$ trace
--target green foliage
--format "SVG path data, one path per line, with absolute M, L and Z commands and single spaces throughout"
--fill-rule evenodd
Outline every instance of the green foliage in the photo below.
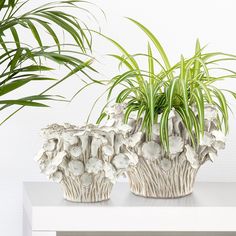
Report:
M 24 106 L 47 107 L 43 102 L 50 100 L 65 101 L 61 96 L 55 96 L 45 95 L 48 91 L 80 71 L 91 82 L 99 82 L 94 80 L 87 74 L 86 70 L 96 72 L 91 66 L 92 61 L 91 57 L 86 54 L 91 52 L 92 44 L 91 32 L 85 23 L 77 17 L 78 13 L 83 11 L 95 18 L 88 9 L 84 8 L 84 4 L 89 4 L 88 2 L 77 0 L 66 0 L 49 3 L 26 12 L 24 10 L 25 6 L 30 0 L 23 1 L 19 0 L 1 0 L 0 3 L 0 111 L 8 108 L 14 105 L 22 106 L 4 119 L 0 124 L 5 122 Z M 53 81 L 52 85 L 39 94 L 26 96 L 22 98 L 14 99 L 9 98 L 16 90 L 32 82 L 42 83 L 44 81 Z M 49 71 L 56 69 L 56 67 L 49 67 L 44 65 L 45 60 L 56 66 L 59 65 L 63 68 L 70 71 L 61 80 L 47 75 Z M 36 48 L 26 44 L 23 40 L 23 32 L 33 36 L 38 47 Z M 69 45 L 65 44 L 55 31 L 62 30 L 63 34 L 72 37 L 74 43 Z M 49 35 L 52 40 L 51 46 L 47 41 L 43 39 L 45 35 Z M 76 15 L 67 11 L 71 9 L 77 9 Z M 8 40 L 10 35 L 13 40 Z M 3 98 L 6 94 L 7 98 Z
M 119 66 L 123 65 L 126 69 L 125 72 L 118 75 L 111 79 L 109 83 L 108 101 L 111 97 L 114 89 L 118 86 L 124 86 L 116 98 L 116 102 L 121 103 L 126 103 L 127 105 L 125 112 L 125 121 L 127 122 L 132 113 L 137 114 L 137 119 L 142 118 L 142 128 L 146 135 L 147 139 L 152 139 L 152 126 L 160 120 L 160 130 L 161 142 L 167 151 L 169 146 L 168 127 L 168 119 L 170 111 L 173 109 L 178 113 L 188 131 L 194 146 L 198 145 L 200 138 L 204 133 L 204 108 L 206 104 L 211 104 L 217 108 L 219 117 L 218 126 L 228 133 L 228 104 L 223 91 L 214 86 L 216 82 L 228 78 L 235 78 L 235 72 L 224 67 L 215 67 L 215 64 L 230 60 L 235 62 L 236 56 L 234 55 L 226 54 L 218 52 L 208 53 L 204 53 L 200 45 L 199 40 L 197 40 L 194 55 L 188 59 L 181 56 L 180 61 L 171 66 L 168 58 L 163 48 L 158 40 L 153 33 L 140 23 L 132 19 L 129 19 L 139 27 L 146 34 L 150 41 L 147 47 L 147 53 L 140 53 L 133 55 L 129 53 L 118 43 L 112 39 L 104 36 L 117 47 L 121 50 L 122 55 L 110 55 L 120 62 Z M 143 56 L 147 58 L 148 62 L 148 69 L 140 69 L 138 59 Z M 153 56 L 154 49 L 159 55 L 159 59 Z M 98 120 L 99 122 L 105 117 L 103 112 Z M 216 70 L 221 72 L 222 76 L 217 76 Z M 227 90 L 230 93 L 235 97 L 235 93 Z M 152 43 L 153 48 L 149 45 Z M 194 111 L 196 108 L 197 114 Z

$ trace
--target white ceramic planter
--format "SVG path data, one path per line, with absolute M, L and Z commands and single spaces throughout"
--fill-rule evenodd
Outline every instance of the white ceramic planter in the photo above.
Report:
M 196 175 L 200 167 L 208 160 L 213 161 L 216 156 L 219 149 L 223 149 L 225 145 L 225 137 L 223 133 L 219 131 L 216 124 L 217 114 L 217 110 L 213 107 L 209 105 L 205 105 L 205 132 L 198 148 L 193 148 L 188 134 L 181 119 L 175 110 L 172 110 L 169 116 L 168 126 L 169 138 L 169 152 L 167 153 L 163 148 L 160 141 L 159 123 L 153 126 L 152 141 L 146 141 L 145 136 L 140 130 L 139 126 L 140 122 L 138 122 L 134 119 L 130 119 L 129 124 L 132 128 L 129 138 L 125 140 L 125 144 L 130 151 L 138 155 L 140 161 L 135 165 L 130 166 L 127 170 L 127 174 L 131 190 L 134 194 L 146 197 L 161 198 L 175 198 L 185 196 L 192 193 Z
M 117 177 L 125 171 L 129 167 L 137 164 L 138 158 L 135 154 L 129 152 L 124 143 L 127 134 L 130 130 L 130 127 L 125 125 L 119 125 L 120 128 L 118 129 L 111 125 L 107 125 L 100 127 L 93 125 L 88 125 L 81 128 L 67 124 L 64 126 L 53 124 L 42 130 L 42 136 L 44 139 L 43 147 L 38 154 L 36 158 L 39 164 L 42 173 L 46 175 L 53 181 L 60 183 L 63 190 L 65 199 L 76 202 L 96 202 L 109 199 L 113 185 L 116 181 Z

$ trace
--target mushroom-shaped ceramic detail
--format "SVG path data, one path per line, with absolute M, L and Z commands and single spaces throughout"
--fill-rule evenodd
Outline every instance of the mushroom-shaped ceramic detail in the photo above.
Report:
M 103 164 L 102 160 L 101 160 L 97 158 L 93 157 L 91 158 L 87 161 L 87 162 L 85 166 L 86 170 L 88 173 L 92 173 L 96 174 L 103 170 Z
M 85 172 L 85 173 L 81 175 L 80 179 L 83 186 L 86 187 L 90 186 L 93 182 L 93 178 L 91 174 Z
M 214 138 L 212 134 L 207 132 L 204 132 L 203 138 L 202 136 L 200 139 L 200 145 L 204 146 L 208 146 L 209 147 L 213 144 L 214 140 Z
M 144 143 L 142 147 L 142 154 L 144 158 L 151 161 L 157 159 L 161 157 L 161 146 L 157 143 L 153 141 L 149 141 L 149 142 Z
M 77 144 L 78 143 L 78 139 L 77 136 L 75 136 L 76 131 L 74 130 L 68 130 L 64 132 L 63 132 L 62 136 L 63 140 L 71 145 Z
M 114 148 L 110 145 L 106 145 L 102 147 L 102 152 L 104 156 L 104 160 L 107 161 L 108 161 L 110 157 L 112 157 L 114 154 Z
M 68 154 L 64 151 L 60 151 L 62 152 L 58 152 L 55 157 L 51 160 L 51 164 L 55 166 L 59 166 L 62 162 L 63 160 L 67 155 Z
M 129 159 L 125 154 L 121 153 L 117 155 L 113 158 L 112 163 L 116 168 L 117 169 L 127 169 L 129 165 Z
M 170 136 L 169 139 L 169 151 L 171 158 L 174 158 L 176 155 L 177 154 L 181 153 L 183 151 L 184 143 L 182 138 L 178 136 Z
M 124 152 L 124 153 L 129 159 L 129 165 L 132 166 L 136 166 L 137 165 L 139 160 L 138 156 L 135 152 L 127 150 L 127 151 Z
M 83 162 L 82 162 L 78 160 L 70 160 L 72 161 L 68 162 L 68 168 L 71 173 L 75 176 L 79 176 L 83 174 L 84 172 L 84 166 Z
M 197 158 L 197 154 L 194 149 L 194 148 L 187 144 L 185 147 L 186 151 L 186 158 L 189 162 L 193 168 L 198 168 L 199 166 L 199 164 Z
M 54 139 L 49 139 L 48 141 L 47 139 L 43 145 L 43 149 L 46 151 L 50 151 L 51 152 L 55 150 L 57 143 L 58 142 Z
M 217 150 L 222 149 L 226 148 L 225 147 L 225 136 L 223 132 L 218 130 L 214 130 L 213 129 L 212 134 L 214 138 L 214 142 L 212 146 Z
M 126 144 L 128 147 L 132 147 L 133 148 L 142 140 L 143 134 L 142 132 L 136 132 L 127 139 Z
M 64 131 L 64 126 L 63 126 L 56 124 L 52 124 L 41 130 L 41 136 L 48 139 L 48 140 L 51 139 L 58 139 L 63 131 Z
M 105 109 L 105 113 L 111 117 L 111 119 L 115 119 L 118 120 L 123 119 L 123 113 L 126 106 L 125 104 L 121 103 L 115 103 L 117 104 L 113 104 L 112 106 L 109 106 Z
M 216 108 L 214 106 L 210 105 L 206 105 L 204 109 L 204 116 L 206 120 L 210 121 L 214 121 L 217 117 L 218 113 Z
M 117 176 L 116 175 L 116 171 L 114 167 L 111 163 L 107 162 L 104 163 L 104 168 L 103 168 L 105 173 L 105 177 L 109 179 L 113 184 L 115 184 Z
M 78 158 L 79 158 L 82 153 L 82 151 L 81 146 L 80 146 L 76 144 L 74 145 L 72 145 L 70 146 L 68 151 L 69 153 L 72 157 L 77 159 Z
M 57 170 L 58 169 L 57 166 L 53 165 L 50 163 L 48 164 L 46 164 L 42 170 L 41 168 L 42 173 L 43 173 L 47 176 L 49 176 L 55 173 Z
M 37 158 L 40 168 L 52 181 L 59 182 L 63 189 L 65 199 L 73 201 L 86 202 L 94 202 L 109 199 L 112 187 L 119 175 L 125 171 L 128 166 L 136 165 L 138 161 L 137 155 L 130 153 L 128 149 L 130 147 L 125 143 L 131 130 L 130 126 L 124 124 L 118 128 L 118 122 L 114 122 L 114 126 L 99 126 L 91 124 L 82 127 L 78 127 L 68 124 L 62 126 L 58 126 L 60 129 L 57 134 L 57 138 L 50 139 L 45 136 L 44 139 L 46 140 L 43 149 L 38 153 Z M 120 113 L 114 113 L 114 117 L 121 114 Z
M 59 183 L 62 181 L 63 177 L 63 175 L 61 171 L 57 171 L 51 175 L 50 178 L 52 181 Z

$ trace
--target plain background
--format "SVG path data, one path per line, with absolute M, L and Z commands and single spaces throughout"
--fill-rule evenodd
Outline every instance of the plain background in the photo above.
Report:
M 154 32 L 162 43 L 173 63 L 180 58 L 180 53 L 190 57 L 193 51 L 196 38 L 200 39 L 203 45 L 208 44 L 207 51 L 221 51 L 236 54 L 236 39 L 235 28 L 236 16 L 235 12 L 236 6 L 236 0 L 200 0 L 196 1 L 190 0 L 148 0 L 144 1 L 130 0 L 92 0 L 106 12 L 106 21 L 100 11 L 94 10 L 101 22 L 102 31 L 120 42 L 132 53 L 146 50 L 147 39 L 141 31 L 123 16 L 129 16 L 141 22 Z M 0 128 L 0 210 L 0 235 L 11 236 L 21 235 L 22 227 L 22 181 L 47 181 L 46 177 L 40 174 L 37 165 L 34 161 L 34 157 L 41 145 L 41 140 L 39 134 L 40 129 L 50 123 L 59 122 L 70 122 L 76 124 L 84 123 L 94 100 L 104 91 L 104 87 L 93 86 L 83 92 L 71 103 L 53 103 L 50 109 L 25 109 Z M 236 160 L 235 156 L 236 148 L 235 142 L 236 136 L 236 117 L 230 116 L 230 132 L 228 136 L 226 150 L 220 152 L 219 156 L 214 163 L 207 163 L 199 172 L 197 181 L 236 181 Z M 117 73 L 117 62 L 106 56 L 107 53 L 116 52 L 115 48 L 109 43 L 99 38 L 95 42 L 95 53 L 100 63 L 95 64 L 101 75 L 93 75 L 99 79 L 109 79 Z M 58 88 L 55 92 L 70 97 L 81 87 L 78 78 L 73 78 Z M 222 88 L 230 88 L 236 91 L 236 82 L 232 79 L 221 84 Z M 102 101 L 91 114 L 91 122 L 96 120 Z M 31 7 L 48 1 L 31 0 Z M 234 111 L 236 106 L 233 100 L 229 98 Z M 37 91 L 38 87 L 32 85 L 30 89 Z M 57 76 L 60 77 L 62 72 L 60 71 Z

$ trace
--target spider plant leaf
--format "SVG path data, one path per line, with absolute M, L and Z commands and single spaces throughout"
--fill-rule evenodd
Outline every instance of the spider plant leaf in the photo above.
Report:
M 187 88 L 188 84 L 187 81 L 189 70 L 186 70 L 185 65 L 185 61 L 183 56 L 181 56 L 181 60 L 180 73 L 180 79 L 181 87 L 182 91 L 181 89 L 181 94 L 183 97 L 183 103 L 187 116 L 189 116 L 189 106 L 188 101 L 189 103 L 188 94 L 188 86 Z
M 145 32 L 145 33 L 151 40 L 154 44 L 156 48 L 160 54 L 165 65 L 167 70 L 169 70 L 171 67 L 167 56 L 163 48 L 158 40 L 152 32 L 143 25 L 137 21 L 131 18 L 127 17 L 127 19 L 128 19 L 134 23 L 141 29 Z M 172 78 L 174 77 L 172 76 L 174 75 L 170 74 Z
M 119 67 L 123 64 L 125 64 L 128 69 L 133 70 L 133 68 L 129 62 L 125 58 L 115 54 L 107 54 L 110 56 L 114 58 L 115 58 L 120 61 L 120 66 Z
M 193 109 L 189 109 L 190 118 L 191 118 L 193 125 L 194 129 L 194 133 L 196 137 L 196 148 L 200 142 L 200 130 L 201 130 L 199 122 L 194 113 L 192 110 Z
M 196 82 L 201 88 L 204 92 L 205 97 L 208 103 L 213 104 L 213 99 L 211 95 L 210 91 L 204 83 L 200 81 L 196 81 Z
M 165 149 L 165 150 L 169 151 L 169 145 L 168 128 L 168 120 L 170 111 L 169 107 L 167 107 L 162 114 L 160 124 L 160 138 L 163 145 Z
M 177 84 L 179 81 L 179 79 L 177 78 L 173 78 L 175 79 L 171 80 L 170 84 L 167 91 L 167 99 L 169 108 L 170 110 L 173 106 L 173 102 L 175 97 L 176 88 Z
M 195 102 L 198 113 L 199 122 L 201 133 L 203 136 L 204 134 L 204 127 L 205 129 L 204 124 L 205 124 L 204 121 L 204 106 L 205 106 L 204 102 L 204 98 L 202 93 L 200 89 L 199 88 L 195 88 L 195 90 L 192 94 Z
M 221 112 L 225 127 L 225 133 L 228 133 L 228 121 L 229 117 L 228 116 L 228 108 L 226 99 L 223 93 L 217 88 L 213 86 L 211 86 L 212 89 L 210 90 L 214 93 L 220 104 L 220 109 L 221 107 L 222 112 Z
M 109 100 L 113 91 L 115 87 L 121 83 L 129 77 L 135 76 L 137 75 L 136 71 L 128 71 L 118 76 L 116 76 L 111 80 L 115 80 L 114 81 L 110 87 L 109 90 L 107 97 L 107 100 Z
M 126 109 L 125 111 L 124 118 L 124 122 L 127 123 L 129 119 L 131 113 L 134 111 L 138 110 L 138 108 L 136 104 L 129 104 Z
M 101 122 L 107 115 L 105 112 L 102 112 L 96 122 L 96 124 L 100 124 Z
M 193 77 L 196 77 L 200 72 L 200 63 L 199 61 L 195 59 L 194 64 L 194 72 Z M 197 39 L 196 43 L 195 52 L 195 56 L 200 57 L 201 55 L 201 49 L 199 39 Z
M 150 81 L 151 79 L 150 83 L 153 84 L 153 80 L 152 82 L 153 78 L 152 80 L 154 73 L 155 75 L 154 68 L 154 62 L 153 57 L 152 50 L 149 43 L 148 44 L 148 59 L 149 71 Z

